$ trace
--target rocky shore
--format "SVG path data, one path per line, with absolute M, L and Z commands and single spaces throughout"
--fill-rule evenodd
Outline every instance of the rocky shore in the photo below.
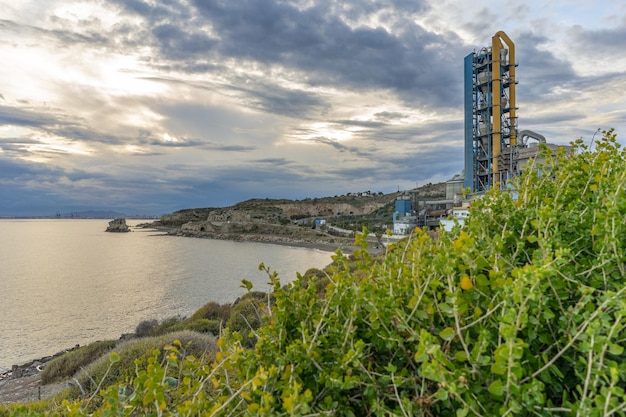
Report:
M 355 238 L 353 234 L 332 234 L 318 230 L 302 227 L 246 222 L 190 222 L 178 227 L 165 226 L 158 222 L 138 224 L 134 227 L 138 228 L 153 229 L 170 236 L 176 236 L 209 239 L 264 243 L 284 246 L 303 247 L 325 251 L 334 252 L 340 249 L 345 253 L 350 253 L 359 248 L 354 245 Z M 373 236 L 369 236 L 367 240 L 369 244 L 369 252 L 374 253 L 378 252 L 383 248 L 380 242 Z
M 350 252 L 356 249 L 354 245 L 354 238 L 344 238 L 329 236 L 322 237 L 318 236 L 314 237 L 277 235 L 263 234 L 227 233 L 214 233 L 187 231 L 179 229 L 171 229 L 166 231 L 166 235 L 210 239 L 239 241 L 252 242 L 274 244 L 285 246 L 303 247 L 333 252 L 340 248 L 345 252 Z
M 42 385 L 40 374 L 49 362 L 58 357 L 68 352 L 78 349 L 80 345 L 77 345 L 72 348 L 67 349 L 50 356 L 46 356 L 36 360 L 31 361 L 21 365 L 13 365 L 11 370 L 0 370 L 0 404 L 19 403 L 34 401 L 53 396 L 60 392 L 69 386 L 69 381 L 58 383 Z

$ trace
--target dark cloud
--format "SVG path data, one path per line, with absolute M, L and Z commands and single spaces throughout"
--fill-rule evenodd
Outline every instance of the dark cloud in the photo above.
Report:
M 608 56 L 615 54 L 619 56 L 623 54 L 626 43 L 626 19 L 620 26 L 612 28 L 606 28 L 598 30 L 589 30 L 584 28 L 580 25 L 576 25 L 571 28 L 569 32 L 573 42 L 571 45 L 580 51 L 588 51 L 589 54 L 594 55 L 596 54 Z
M 354 146 L 348 146 L 343 144 L 336 140 L 322 136 L 318 136 L 309 140 L 311 142 L 328 145 L 334 148 L 338 152 L 347 152 L 355 155 L 361 157 L 366 158 L 372 156 L 371 153 L 360 147 Z
M 42 126 L 53 125 L 59 120 L 55 115 L 45 113 L 34 110 L 19 108 L 8 106 L 0 106 L 0 125 L 25 126 Z
M 0 158 L 0 183 L 6 186 L 8 184 L 13 183 L 36 181 L 46 182 L 52 179 L 61 177 L 65 175 L 64 171 L 57 167 L 41 164 L 4 158 Z
M 386 112 L 381 112 L 374 114 L 374 116 L 377 120 L 381 120 L 385 122 L 393 120 L 405 119 L 409 115 L 405 114 L 396 112 L 388 112 L 384 111 Z
M 214 39 L 204 33 L 194 33 L 168 22 L 157 26 L 153 28 L 152 32 L 166 57 L 174 60 L 187 58 L 190 55 L 195 56 L 209 53 L 218 43 L 217 39 Z
M 298 80 L 311 86 L 334 85 L 357 89 L 389 89 L 408 102 L 447 107 L 460 103 L 460 88 L 455 86 L 461 78 L 461 72 L 453 70 L 454 50 L 460 50 L 459 39 L 444 37 L 427 31 L 409 19 L 402 19 L 408 13 L 417 14 L 427 9 L 426 2 L 359 2 L 344 7 L 344 3 L 322 2 L 310 7 L 273 0 L 261 0 L 254 2 L 227 2 L 215 0 L 195 0 L 191 9 L 186 3 L 168 2 L 167 6 L 137 1 L 117 1 L 121 7 L 147 20 L 153 36 L 147 42 L 157 44 L 166 60 L 184 60 L 188 71 L 195 72 L 205 69 L 214 69 L 217 61 L 234 59 L 233 65 L 254 61 L 257 67 L 269 69 L 276 66 L 298 71 Z M 258 90 L 258 102 L 265 111 L 281 113 L 292 107 L 293 93 L 285 90 L 280 96 L 276 93 L 269 97 Z M 386 14 L 392 23 L 402 20 L 398 32 L 392 33 L 383 27 L 362 26 L 357 20 L 376 13 Z M 350 19 L 357 21 L 354 26 L 345 22 Z M 450 86 L 442 90 L 439 85 Z
M 516 72 L 519 86 L 517 87 L 519 102 L 533 98 L 540 98 L 545 101 L 552 100 L 551 96 L 555 91 L 560 90 L 578 78 L 570 62 L 560 59 L 547 47 L 551 40 L 545 36 L 540 36 L 529 32 L 521 33 L 516 42 L 516 61 L 523 63 Z
M 553 137 L 591 136 L 600 124 L 626 125 L 622 91 L 626 84 L 622 66 L 611 67 L 611 59 L 622 60 L 620 46 L 626 42 L 625 24 L 595 30 L 554 22 L 556 29 L 543 27 L 533 4 L 520 4 L 504 10 L 462 3 L 441 5 L 427 0 L 267 0 L 245 1 L 211 0 L 114 0 L 92 4 L 111 14 L 67 14 L 40 1 L 37 18 L 0 18 L 0 42 L 36 57 L 50 55 L 51 72 L 37 68 L 43 76 L 29 83 L 33 65 L 29 60 L 18 75 L 3 78 L 0 111 L 0 214 L 26 213 L 34 208 L 50 212 L 110 208 L 122 212 L 159 214 L 183 208 L 229 205 L 250 197 L 300 198 L 340 194 L 373 188 L 387 192 L 425 182 L 446 180 L 461 170 L 463 158 L 463 58 L 473 50 L 489 44 L 499 22 L 511 23 L 511 37 L 517 46 L 519 126 Z M 569 37 L 568 53 L 551 47 L 563 32 Z M 459 17 L 446 27 L 430 7 L 445 15 Z M 598 71 L 580 71 L 582 61 L 600 67 Z M 458 34 L 483 41 L 468 46 Z M 4 75 L 13 63 L 8 57 Z
M 314 93 L 307 91 L 293 89 L 289 89 L 273 84 L 268 83 L 266 80 L 258 79 L 251 80 L 248 78 L 242 79 L 234 78 L 231 85 L 228 89 L 235 92 L 241 92 L 245 93 L 245 98 L 241 101 L 246 107 L 274 114 L 303 119 L 313 117 L 327 110 L 330 106 L 326 101 Z
M 331 122 L 339 125 L 352 126 L 371 128 L 379 128 L 385 126 L 386 124 L 382 122 L 374 121 L 349 120 L 335 120 Z
M 279 166 L 291 164 L 294 162 L 290 161 L 285 158 L 265 158 L 263 159 L 259 159 L 254 161 L 255 163 L 270 164 L 274 166 Z
M 76 44 L 87 44 L 93 46 L 106 46 L 110 44 L 109 39 L 102 34 L 94 30 L 88 30 L 83 33 L 78 32 L 72 29 L 53 28 L 47 29 L 26 24 L 21 24 L 14 21 L 4 19 L 0 19 L 0 32 L 18 33 L 32 35 L 45 38 L 48 42 L 52 42 L 60 46 L 67 47 Z M 62 27 L 66 24 L 57 17 L 51 15 L 50 22 Z
M 213 144 L 209 146 L 214 149 L 219 151 L 230 152 L 251 152 L 255 150 L 256 148 L 251 146 L 247 146 L 237 145 Z

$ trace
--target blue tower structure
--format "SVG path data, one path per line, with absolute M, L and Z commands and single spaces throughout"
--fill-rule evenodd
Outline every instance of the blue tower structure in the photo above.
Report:
M 396 199 L 395 206 L 395 211 L 393 217 L 394 223 L 398 218 L 402 218 L 410 215 L 412 210 L 411 205 L 411 200 L 409 195 L 403 194 Z

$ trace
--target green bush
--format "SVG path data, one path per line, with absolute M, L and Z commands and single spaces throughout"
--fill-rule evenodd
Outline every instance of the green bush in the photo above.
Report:
M 147 324 L 140 330 L 144 330 L 141 334 L 137 334 L 138 337 L 154 337 L 158 336 L 165 335 L 172 332 L 181 330 L 184 326 L 183 324 L 186 318 L 178 316 L 175 316 L 165 319 L 160 322 L 153 320 L 146 321 Z
M 184 330 L 195 331 L 195 332 L 206 333 L 210 334 L 214 336 L 220 336 L 224 326 L 223 322 L 218 320 L 200 319 L 194 320 L 189 320 L 184 323 Z
M 127 341 L 120 344 L 114 351 L 117 359 L 113 365 L 110 364 L 109 355 L 104 355 L 89 365 L 76 376 L 74 386 L 68 396 L 70 398 L 86 398 L 97 394 L 97 389 L 116 384 L 124 386 L 131 385 L 136 375 L 136 364 L 142 363 L 155 356 L 155 351 L 157 358 L 162 359 L 164 354 L 164 346 L 173 344 L 177 339 L 185 349 L 185 354 L 190 355 L 207 360 L 211 360 L 216 350 L 215 338 L 207 335 L 188 331 L 184 331 L 155 337 L 146 337 Z
M 242 380 L 229 379 L 228 390 L 240 392 L 228 413 L 251 411 L 272 415 L 436 415 L 440 416 L 565 415 L 605 416 L 626 414 L 626 365 L 623 345 L 626 338 L 625 255 L 626 229 L 626 156 L 610 130 L 592 153 L 579 141 L 573 155 L 560 151 L 554 159 L 545 149 L 546 162 L 526 171 L 509 192 L 495 189 L 473 202 L 472 213 L 464 228 L 441 234 L 435 241 L 419 229 L 406 241 L 389 250 L 381 262 L 371 257 L 367 251 L 356 251 L 353 264 L 339 255 L 323 300 L 319 298 L 315 286 L 298 279 L 285 291 L 276 286 L 276 304 L 267 324 L 257 331 L 258 341 L 253 351 L 240 351 L 236 344 L 227 346 Z
M 46 384 L 70 378 L 83 367 L 87 365 L 113 349 L 117 342 L 111 340 L 109 341 L 98 341 L 66 353 L 50 361 L 41 373 L 41 378 L 42 384 Z
M 231 333 L 237 332 L 241 337 L 241 343 L 246 347 L 251 348 L 256 342 L 257 338 L 256 331 L 261 325 L 268 311 L 268 301 L 271 302 L 267 293 L 256 291 L 251 291 L 235 302 L 231 308 L 231 314 L 226 326 Z
M 138 360 L 133 378 L 123 385 L 110 385 L 102 394 L 104 400 L 93 415 L 232 415 L 301 416 L 309 415 L 366 416 L 622 416 L 626 415 L 626 277 L 626 153 L 617 143 L 613 131 L 606 131 L 593 152 L 577 141 L 574 154 L 559 153 L 554 158 L 545 150 L 546 163 L 527 169 L 508 191 L 493 190 L 473 202 L 471 215 L 464 227 L 434 238 L 419 229 L 405 241 L 389 248 L 382 258 L 373 258 L 367 250 L 357 250 L 351 260 L 337 252 L 322 297 L 317 294 L 320 276 L 300 277 L 283 288 L 274 273 L 269 276 L 274 285 L 273 302 L 252 298 L 230 317 L 247 317 L 239 332 L 226 329 L 212 366 L 183 356 L 176 347 Z M 255 347 L 247 350 L 242 335 L 256 316 L 263 323 L 254 333 Z M 83 416 L 90 404 L 64 402 L 63 413 Z M 364 235 L 358 235 L 356 243 L 365 247 Z M 139 348 L 132 356 L 144 355 Z
M 150 335 L 148 334 L 160 323 L 155 319 L 152 319 L 148 320 L 144 320 L 139 323 L 136 327 L 135 332 L 135 336 L 138 337 L 142 337 Z
M 215 302 L 209 302 L 196 311 L 191 317 L 190 320 L 193 321 L 199 319 L 203 319 L 216 320 L 226 322 L 230 317 L 230 310 L 231 306 L 228 304 L 224 304 L 222 305 Z

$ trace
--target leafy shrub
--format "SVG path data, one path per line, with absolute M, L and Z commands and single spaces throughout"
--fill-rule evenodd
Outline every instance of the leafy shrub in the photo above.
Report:
M 249 411 L 273 415 L 437 415 L 441 416 L 562 415 L 626 415 L 626 357 L 623 346 L 626 339 L 626 253 L 626 156 L 610 130 L 592 153 L 579 141 L 573 156 L 562 151 L 554 158 L 545 150 L 546 163 L 529 170 L 516 182 L 514 192 L 494 189 L 474 202 L 470 219 L 463 228 L 434 238 L 419 230 L 407 240 L 389 250 L 381 262 L 371 257 L 367 251 L 356 251 L 353 263 L 338 255 L 323 300 L 318 297 L 316 287 L 297 279 L 287 291 L 275 286 L 276 304 L 267 324 L 257 331 L 258 341 L 253 351 L 242 351 L 235 342 L 226 346 L 241 379 L 222 380 L 226 390 L 240 392 L 225 414 Z
M 330 280 L 328 273 L 326 271 L 315 268 L 310 268 L 312 269 L 307 270 L 305 274 L 301 278 L 306 285 L 315 285 L 317 289 L 317 293 L 319 297 L 323 297 Z M 290 287 L 286 287 L 287 290 Z
M 224 326 L 224 322 L 217 320 L 201 319 L 191 320 L 191 319 L 185 322 L 182 330 L 186 330 L 210 334 L 214 336 L 220 336 L 221 333 Z
M 139 323 L 136 327 L 135 332 L 135 336 L 138 337 L 142 337 L 146 336 L 159 324 L 157 320 L 156 319 L 153 319 L 149 320 L 144 320 Z
M 228 304 L 221 304 L 214 302 L 209 302 L 196 311 L 191 317 L 190 320 L 193 321 L 199 319 L 203 319 L 216 320 L 226 322 L 230 317 L 230 310 L 231 306 Z
M 255 308 L 237 315 L 262 317 L 263 323 L 255 332 L 255 348 L 245 350 L 241 336 L 227 328 L 212 366 L 205 365 L 169 349 L 163 357 L 160 351 L 138 362 L 131 395 L 121 394 L 123 386 L 110 386 L 103 394 L 104 400 L 96 415 L 250 415 L 283 416 L 326 415 L 351 416 L 387 415 L 418 416 L 542 416 L 563 415 L 596 416 L 626 415 L 626 284 L 626 221 L 626 152 L 617 144 L 613 131 L 606 131 L 593 152 L 577 141 L 574 155 L 560 152 L 553 158 L 546 149 L 546 163 L 527 170 L 510 191 L 494 189 L 474 202 L 471 215 L 465 226 L 433 238 L 419 229 L 405 241 L 389 248 L 382 259 L 372 257 L 366 250 L 356 250 L 352 261 L 338 252 L 329 271 L 324 297 L 318 297 L 317 276 L 300 277 L 284 289 L 275 274 L 270 274 L 275 302 L 249 301 Z M 84 404 L 65 402 L 65 414 L 84 415 Z M 357 243 L 365 247 L 364 235 L 357 236 Z M 175 368 L 183 378 L 170 379 Z
M 231 309 L 231 314 L 226 326 L 232 333 L 236 332 L 242 337 L 241 341 L 244 346 L 248 347 L 252 347 L 256 342 L 257 337 L 255 331 L 261 326 L 263 319 L 267 314 L 268 308 L 268 294 L 263 292 L 255 291 L 251 291 L 235 302 Z
M 184 317 L 178 316 L 175 316 L 165 319 L 151 327 L 147 326 L 144 333 L 137 336 L 144 337 L 152 337 L 164 335 L 175 331 L 179 331 L 183 327 Z M 151 324 L 157 320 L 151 320 L 147 322 Z
M 42 384 L 47 384 L 69 378 L 82 368 L 97 359 L 104 354 L 111 351 L 115 346 L 117 341 L 98 341 L 66 353 L 50 361 L 41 373 L 41 378 Z
M 114 366 L 110 366 L 109 355 L 104 355 L 97 360 L 93 362 L 77 375 L 76 384 L 69 396 L 71 398 L 82 398 L 94 395 L 94 391 L 101 387 L 106 387 L 113 384 L 130 385 L 136 374 L 135 362 L 143 362 L 152 357 L 158 352 L 157 357 L 163 358 L 164 346 L 174 343 L 177 339 L 186 348 L 185 353 L 199 358 L 204 357 L 208 360 L 212 359 L 215 351 L 217 350 L 214 337 L 190 331 L 184 331 L 156 337 L 146 337 L 138 339 L 133 339 L 122 343 L 115 349 L 115 353 L 118 358 Z

